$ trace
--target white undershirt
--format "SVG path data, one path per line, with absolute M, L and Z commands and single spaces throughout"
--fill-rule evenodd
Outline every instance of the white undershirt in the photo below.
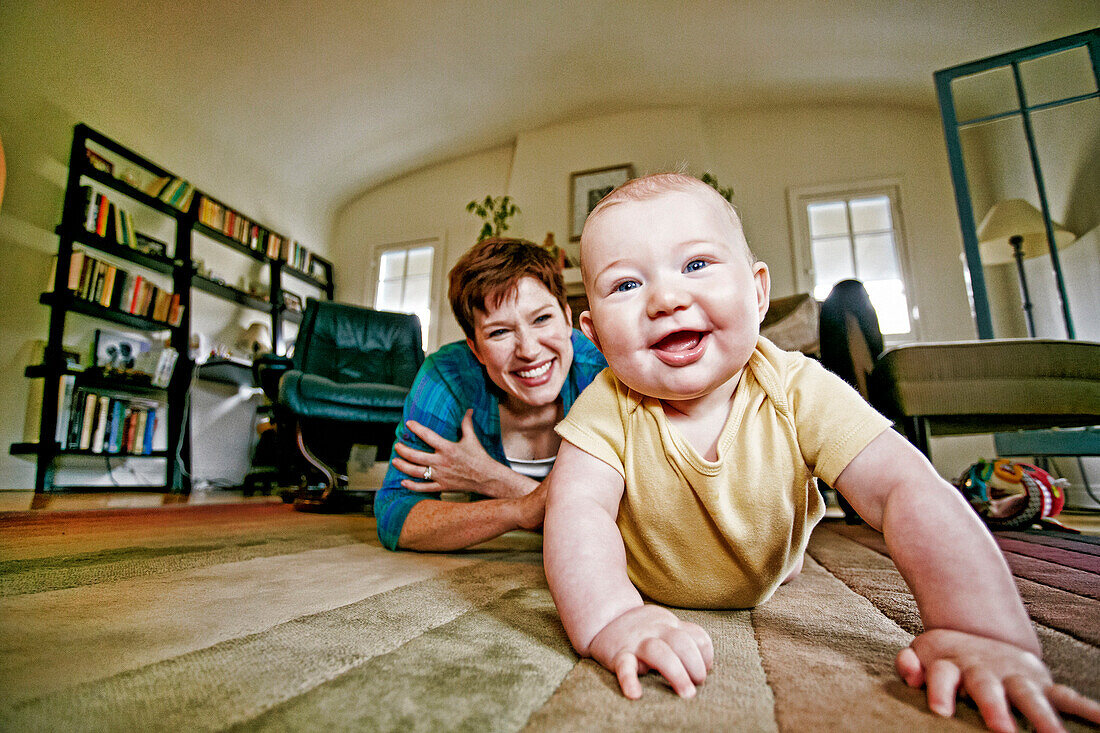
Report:
M 511 469 L 520 474 L 531 478 L 540 481 L 546 478 L 554 464 L 555 456 L 547 458 L 530 460 L 524 459 L 511 458 L 506 455 L 505 457 Z

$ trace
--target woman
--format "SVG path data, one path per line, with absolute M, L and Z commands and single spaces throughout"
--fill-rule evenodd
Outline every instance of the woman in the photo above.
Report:
M 463 255 L 450 272 L 449 300 L 467 339 L 446 345 L 425 360 L 407 398 L 389 470 L 375 501 L 379 538 L 388 549 L 454 550 L 482 542 L 514 529 L 535 529 L 542 524 L 546 495 L 540 483 L 550 470 L 560 442 L 554 429 L 580 393 L 607 365 L 592 343 L 572 327 L 561 272 L 550 253 L 524 240 L 497 238 L 484 240 Z M 439 500 L 440 491 L 472 492 L 488 498 L 466 503 Z

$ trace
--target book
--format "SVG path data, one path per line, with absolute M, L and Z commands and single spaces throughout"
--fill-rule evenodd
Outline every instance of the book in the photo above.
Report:
M 107 422 L 108 411 L 110 404 L 110 397 L 104 395 L 98 396 L 98 405 L 96 409 L 96 423 L 91 442 L 90 449 L 95 453 L 102 453 Z
M 75 291 L 79 289 L 85 257 L 85 253 L 81 250 L 73 250 L 70 260 L 70 266 L 68 276 L 68 290 Z
M 63 374 L 59 380 L 58 399 L 58 415 L 54 439 L 64 449 L 69 428 L 69 421 L 72 414 L 72 405 L 76 376 L 71 374 Z
M 81 450 L 87 450 L 90 448 L 95 424 L 94 420 L 98 401 L 97 396 L 93 393 L 87 393 L 84 399 L 84 406 L 82 416 L 82 422 L 77 447 Z
M 105 441 L 105 452 L 112 453 L 118 453 L 120 446 L 120 439 L 122 428 L 122 423 L 125 416 L 125 402 L 119 398 L 111 401 L 110 411 L 109 424 Z
M 145 193 L 154 197 L 159 197 L 171 179 L 169 176 L 157 176 L 150 181 L 145 188 Z
M 130 452 L 134 454 L 139 455 L 143 453 L 143 444 L 145 432 L 145 425 L 147 421 L 147 410 L 143 407 L 135 407 L 136 415 L 133 430 L 133 437 Z
M 156 413 L 152 407 L 145 409 L 145 419 L 142 447 L 142 454 L 147 455 L 151 454 L 153 447 L 153 436 L 155 431 L 156 421 Z

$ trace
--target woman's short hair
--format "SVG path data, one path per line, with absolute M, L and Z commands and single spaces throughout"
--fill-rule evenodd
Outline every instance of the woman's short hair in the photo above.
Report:
M 564 315 L 567 306 L 563 277 L 557 261 L 548 251 L 529 241 L 521 239 L 495 237 L 482 240 L 462 255 L 449 274 L 449 298 L 454 316 L 468 338 L 474 339 L 474 310 L 488 312 L 488 307 L 494 307 L 503 299 L 515 293 L 519 281 L 525 277 L 532 277 L 543 284 L 560 305 Z

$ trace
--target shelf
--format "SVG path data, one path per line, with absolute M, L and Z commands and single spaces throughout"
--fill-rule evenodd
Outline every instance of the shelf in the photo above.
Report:
M 82 171 L 82 175 L 132 199 L 137 202 L 156 210 L 175 219 L 189 219 L 191 215 L 187 212 L 178 209 L 134 187 L 106 172 L 96 169 L 88 163 Z
M 96 303 L 79 298 L 69 294 L 59 296 L 55 293 L 42 293 L 39 299 L 40 303 L 54 308 L 59 307 L 85 315 L 121 324 L 133 328 L 146 331 L 157 331 L 170 330 L 174 328 L 169 323 L 146 318 L 105 307 Z
M 231 359 L 222 359 L 214 358 L 197 366 L 197 378 L 207 381 L 238 386 L 254 386 L 253 368 L 251 364 Z
M 284 263 L 283 268 L 284 272 L 297 279 L 313 285 L 326 292 L 329 286 L 325 281 L 305 272 Z
M 72 261 L 58 261 L 56 275 L 63 285 L 54 292 L 42 293 L 38 301 L 49 307 L 48 361 L 26 367 L 25 376 L 53 383 L 75 381 L 75 386 L 88 392 L 136 403 L 166 405 L 167 445 L 178 448 L 178 461 L 175 450 L 139 455 L 62 449 L 56 441 L 11 443 L 12 455 L 27 456 L 36 463 L 35 492 L 105 490 L 102 486 L 78 487 L 54 484 L 55 460 L 62 455 L 94 458 L 157 458 L 165 460 L 163 484 L 127 484 L 127 488 L 190 492 L 190 437 L 191 426 L 189 392 L 193 377 L 235 384 L 252 384 L 253 376 L 247 365 L 209 363 L 197 371 L 194 361 L 186 357 L 193 324 L 192 302 L 199 290 L 224 301 L 267 315 L 275 348 L 285 349 L 284 326 L 303 321 L 303 313 L 286 309 L 282 296 L 287 281 L 312 285 L 330 300 L 334 296 L 332 263 L 311 253 L 307 267 L 300 269 L 279 258 L 273 258 L 198 220 L 199 205 L 207 195 L 197 189 L 186 212 L 93 165 L 88 151 L 105 158 L 118 171 L 128 171 L 130 163 L 144 171 L 133 173 L 143 181 L 151 177 L 181 181 L 185 180 L 86 125 L 74 126 L 61 222 L 57 229 L 59 254 L 80 251 L 94 259 L 127 271 L 138 270 L 157 284 L 170 280 L 162 290 L 172 289 L 182 307 L 176 326 L 81 298 L 66 286 Z M 67 322 L 69 312 L 140 332 L 170 332 L 172 345 L 180 355 L 174 377 L 165 389 L 146 382 L 132 382 L 94 368 L 87 371 L 66 361 L 64 344 L 67 328 L 89 326 Z M 133 213 L 164 220 L 155 225 L 165 238 L 170 224 L 174 231 L 161 254 L 159 246 L 144 250 L 118 243 L 110 231 L 105 238 L 87 230 L 87 199 L 84 188 L 104 193 L 113 204 Z M 260 263 L 269 277 L 271 298 L 263 299 L 210 277 L 199 276 L 195 263 L 195 246 L 200 238 L 204 253 L 210 248 L 234 251 Z M 57 424 L 52 411 L 39 413 L 40 434 L 56 434 Z M 236 309 L 219 301 L 218 312 Z M 43 403 L 55 405 L 52 394 Z M 238 214 L 258 227 L 275 232 Z M 228 210 L 236 210 L 209 199 Z M 282 242 L 293 241 L 277 235 Z
M 13 443 L 10 448 L 10 455 L 35 455 L 46 454 L 60 456 L 77 456 L 119 458 L 169 458 L 171 454 L 165 450 L 152 452 L 147 454 L 113 453 L 102 451 L 97 453 L 90 450 L 68 449 L 59 449 L 56 442 L 45 446 L 36 442 L 23 442 L 21 443 Z
M 230 237 L 219 231 L 200 222 L 196 222 L 193 227 L 194 231 L 198 233 L 213 239 L 227 246 L 251 257 L 261 262 L 266 262 L 268 259 L 265 254 L 246 245 Z
M 196 274 L 191 282 L 194 287 L 217 297 L 233 302 L 264 312 L 270 313 L 272 309 L 270 302 L 256 298 L 238 289 Z
M 172 274 L 178 263 L 166 257 L 148 254 L 132 248 L 121 245 L 83 229 L 74 229 L 58 226 L 55 231 L 59 236 L 66 237 L 82 245 L 155 271 L 165 274 Z

